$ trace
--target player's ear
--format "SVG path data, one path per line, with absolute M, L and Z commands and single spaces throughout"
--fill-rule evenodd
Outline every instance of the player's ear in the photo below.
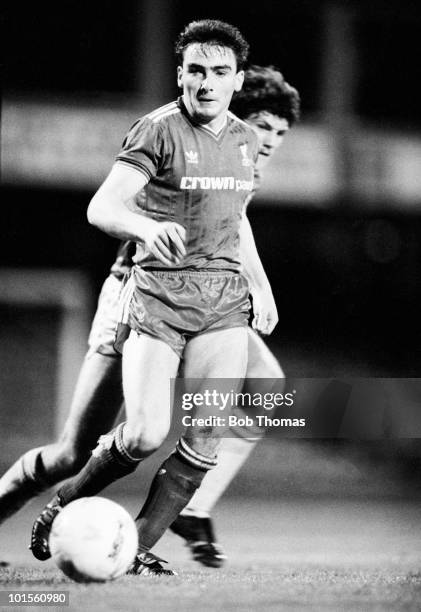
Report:
M 239 91 L 243 88 L 242 87 L 244 80 L 244 71 L 242 70 L 240 71 L 238 71 L 235 76 L 235 84 L 234 91 L 238 92 Z
M 183 74 L 183 70 L 182 66 L 177 66 L 177 83 L 178 87 L 182 87 L 183 86 L 182 79 Z

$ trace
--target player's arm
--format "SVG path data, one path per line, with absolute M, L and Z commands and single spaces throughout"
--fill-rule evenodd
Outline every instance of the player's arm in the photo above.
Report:
M 254 316 L 252 324 L 253 328 L 263 334 L 270 334 L 275 327 L 278 321 L 278 314 L 271 287 L 258 254 L 252 230 L 248 219 L 244 211 L 240 227 L 240 258 L 243 265 L 244 272 L 248 279 L 250 284 L 250 291 L 253 298 L 253 310 Z
M 158 222 L 135 211 L 132 202 L 136 194 L 148 184 L 147 176 L 125 164 L 116 163 L 107 177 L 92 199 L 88 207 L 87 215 L 88 222 L 114 237 L 137 242 L 143 241 L 154 255 L 165 265 L 170 266 L 181 261 L 185 254 L 185 229 L 178 224 L 170 222 Z

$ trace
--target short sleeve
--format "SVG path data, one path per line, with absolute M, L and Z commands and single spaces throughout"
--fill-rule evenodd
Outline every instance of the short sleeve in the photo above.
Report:
M 142 118 L 135 123 L 126 136 L 123 142 L 122 147 L 116 158 L 116 161 L 127 164 L 143 173 L 148 180 L 157 174 L 161 166 L 163 157 L 163 139 L 160 125 L 152 122 L 146 118 Z

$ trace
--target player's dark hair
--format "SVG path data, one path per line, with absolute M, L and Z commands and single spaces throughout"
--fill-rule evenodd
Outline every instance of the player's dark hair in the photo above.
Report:
M 252 65 L 246 71 L 242 90 L 234 95 L 229 109 L 242 119 L 244 119 L 254 113 L 265 111 L 286 119 L 290 127 L 299 119 L 300 113 L 300 97 L 298 91 L 286 82 L 281 72 L 272 66 L 268 66 L 264 67 L 256 65 Z
M 229 24 L 219 20 L 203 19 L 205 20 L 194 21 L 187 25 L 176 40 L 175 47 L 175 53 L 178 65 L 182 65 L 184 52 L 188 45 L 196 43 L 203 45 L 221 46 L 231 48 L 235 55 L 237 64 L 237 70 L 243 69 L 248 57 L 249 49 L 249 45 L 237 28 Z

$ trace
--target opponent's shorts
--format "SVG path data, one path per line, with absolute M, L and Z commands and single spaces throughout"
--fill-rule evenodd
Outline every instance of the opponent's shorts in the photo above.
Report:
M 89 349 L 89 355 L 96 352 L 110 356 L 120 356 L 120 354 L 114 347 L 117 327 L 119 307 L 119 299 L 123 281 L 112 274 L 107 277 L 102 287 L 98 301 L 98 304 L 91 328 L 88 341 Z
M 250 306 L 248 282 L 242 274 L 228 271 L 182 270 L 146 270 L 134 265 L 121 293 L 118 332 L 115 346 L 120 352 L 131 330 L 151 336 L 165 342 L 181 357 L 187 341 L 196 335 L 230 328 L 247 326 Z

